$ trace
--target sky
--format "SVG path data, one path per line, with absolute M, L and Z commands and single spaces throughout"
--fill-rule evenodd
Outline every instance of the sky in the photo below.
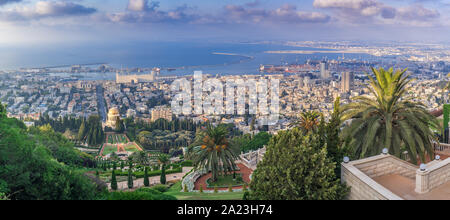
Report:
M 392 41 L 450 42 L 450 0 L 158 0 L 31 0 L 0 0 L 0 46 L 31 45 L 98 43 L 118 43 L 128 41 L 250 41 L 275 40 L 333 40 Z

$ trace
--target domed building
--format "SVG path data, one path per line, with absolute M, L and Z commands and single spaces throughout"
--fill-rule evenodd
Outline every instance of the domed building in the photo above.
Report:
M 116 128 L 116 124 L 118 117 L 120 120 L 120 113 L 118 108 L 114 107 L 115 108 L 111 108 L 108 113 L 107 118 L 106 126 L 113 128 Z

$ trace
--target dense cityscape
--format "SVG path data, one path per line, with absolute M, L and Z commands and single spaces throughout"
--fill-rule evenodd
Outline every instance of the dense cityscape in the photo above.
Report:
M 301 200 L 450 200 L 450 47 L 447 41 L 449 4 L 444 1 L 332 0 L 283 1 L 243 0 L 239 2 L 187 0 L 160 2 L 148 0 L 126 0 L 122 2 L 86 1 L 15 0 L 0 2 L 0 200 L 120 200 L 173 201 L 149 206 L 158 212 L 177 217 L 282 217 L 296 211 L 276 202 Z

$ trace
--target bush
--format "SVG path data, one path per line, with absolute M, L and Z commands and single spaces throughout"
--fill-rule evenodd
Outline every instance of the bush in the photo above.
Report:
M 144 186 L 149 187 L 150 185 L 148 173 L 148 167 L 145 167 L 144 174 Z
M 287 131 L 282 131 L 273 137 L 268 146 L 263 160 L 253 174 L 253 178 L 251 184 L 252 198 L 263 200 L 339 200 L 345 197 L 347 189 L 336 177 L 334 170 L 336 165 L 327 156 L 327 152 L 326 145 L 321 142 L 319 134 L 312 132 L 306 134 L 297 128 Z
M 185 161 L 184 161 L 180 163 L 180 166 L 183 167 L 192 167 L 193 166 L 193 162 L 189 160 Z
M 170 195 L 166 195 L 159 192 L 155 192 L 150 189 L 146 188 L 141 189 L 143 190 L 137 190 L 133 192 L 112 192 L 107 194 L 104 199 L 107 200 L 176 200 L 176 197 Z
M 166 192 L 168 191 L 168 187 L 165 185 L 157 185 L 150 188 L 155 190 L 164 193 L 162 192 Z
M 216 185 L 214 188 L 214 193 L 218 193 L 218 189 Z
M 243 199 L 241 200 L 250 200 L 250 193 L 247 191 L 246 190 L 243 196 Z
M 202 193 L 203 193 L 203 185 L 200 185 L 199 192 Z
M 233 192 L 233 189 L 231 183 L 228 188 L 228 192 Z
M 188 192 L 187 185 L 185 183 L 183 189 L 184 192 Z
M 113 190 L 117 190 L 118 188 L 117 180 L 116 179 L 115 170 L 112 171 L 111 185 L 111 189 Z

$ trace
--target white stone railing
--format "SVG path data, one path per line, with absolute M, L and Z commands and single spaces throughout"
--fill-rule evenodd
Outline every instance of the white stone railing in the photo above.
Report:
M 186 185 L 188 193 L 189 192 L 194 192 L 195 187 L 195 183 L 199 177 L 200 178 L 203 175 L 207 173 L 205 169 L 201 169 L 203 170 L 194 170 L 189 174 L 183 178 L 182 183 L 182 191 L 184 191 L 184 188 Z
M 380 155 L 347 163 L 342 163 L 341 176 L 341 181 L 351 188 L 348 199 L 353 200 L 403 200 L 403 199 L 372 179 L 375 177 L 392 174 L 398 174 L 409 178 L 413 178 L 417 167 L 391 155 Z
M 425 170 L 417 170 L 416 175 L 416 187 L 415 191 L 421 194 L 426 193 L 450 181 L 450 158 L 443 161 L 434 161 L 428 164 L 427 165 Z
M 435 153 L 438 154 L 446 155 L 450 156 L 450 144 L 440 143 L 433 143 Z
M 254 170 L 256 169 L 258 163 L 263 160 L 264 155 L 266 152 L 266 147 L 265 147 L 258 150 L 249 152 L 244 154 L 241 154 L 240 157 L 242 163 L 251 169 Z

